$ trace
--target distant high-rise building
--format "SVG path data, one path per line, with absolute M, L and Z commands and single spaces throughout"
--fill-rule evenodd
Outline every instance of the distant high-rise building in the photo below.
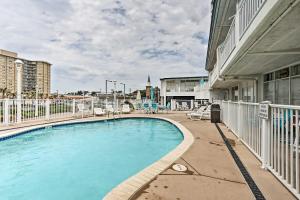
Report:
M 150 77 L 148 74 L 148 78 L 146 88 L 146 99 L 151 99 L 151 84 Z
M 22 76 L 22 92 L 36 92 L 36 86 L 38 87 L 38 91 L 40 95 L 47 96 L 50 94 L 50 88 L 51 68 L 51 64 L 47 62 L 43 61 L 33 61 L 26 59 L 22 58 L 18 58 L 17 53 L 4 50 L 0 50 L 0 89 L 5 90 L 10 93 L 16 93 L 16 73 L 15 60 L 19 59 L 23 61 Z

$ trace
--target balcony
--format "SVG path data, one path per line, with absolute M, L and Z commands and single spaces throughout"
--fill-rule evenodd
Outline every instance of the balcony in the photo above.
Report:
M 217 61 L 215 65 L 213 70 L 210 74 L 210 85 L 212 86 L 218 79 L 220 72 L 226 68 L 228 61 L 231 55 L 236 53 L 239 49 L 241 45 L 241 40 L 244 39 L 246 33 L 252 23 L 267 1 L 268 0 L 242 0 L 236 4 L 236 14 L 232 18 L 231 24 L 224 41 L 218 46 L 217 50 Z

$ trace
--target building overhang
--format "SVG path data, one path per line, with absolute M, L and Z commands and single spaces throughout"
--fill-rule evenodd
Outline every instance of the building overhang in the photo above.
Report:
M 215 0 L 211 3 L 213 7 L 212 12 L 210 30 L 208 45 L 207 52 L 205 69 L 208 71 L 212 70 L 216 61 L 216 50 L 219 45 L 223 42 L 226 37 L 226 36 L 231 24 L 232 17 L 235 13 L 236 7 L 236 0 L 225 1 L 223 0 Z

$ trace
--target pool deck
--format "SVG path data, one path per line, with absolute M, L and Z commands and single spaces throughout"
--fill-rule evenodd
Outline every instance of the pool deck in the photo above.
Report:
M 193 135 L 195 140 L 191 147 L 178 159 L 173 163 L 179 163 L 188 167 L 188 172 L 185 173 L 177 172 L 169 168 L 155 176 L 155 178 L 145 185 L 129 199 L 140 200 L 174 200 L 219 199 L 231 200 L 238 199 L 255 199 L 224 143 L 222 138 L 214 124 L 209 121 L 192 121 L 186 118 L 185 113 L 170 113 L 168 114 L 149 115 L 139 114 L 122 115 L 125 117 L 144 116 L 157 116 L 167 118 L 173 120 L 187 128 Z M 266 199 L 283 200 L 296 199 L 271 173 L 260 168 L 260 163 L 255 157 L 224 125 L 219 124 L 226 137 L 235 140 L 236 144 L 233 148 L 239 156 L 241 160 L 262 192 Z M 13 128 L 22 129 L 23 126 L 30 126 L 45 123 L 44 121 L 30 122 L 12 127 L 0 127 L 0 136 L 8 134 L 17 130 L 4 130 L 8 128 Z M 71 119 L 72 118 L 48 121 L 46 122 L 53 123 Z M 105 117 L 100 117 L 92 119 L 102 119 Z M 74 121 L 82 121 L 82 119 L 77 119 Z M 86 118 L 87 121 L 92 118 Z

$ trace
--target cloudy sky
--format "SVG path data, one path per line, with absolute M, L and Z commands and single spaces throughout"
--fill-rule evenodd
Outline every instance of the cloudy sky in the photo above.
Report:
M 0 48 L 12 51 L 18 52 L 19 56 L 30 59 L 45 60 L 53 64 L 52 69 L 52 91 L 58 90 L 63 92 L 83 89 L 90 90 L 104 90 L 106 79 L 116 80 L 124 82 L 132 89 L 144 87 L 149 73 L 154 85 L 159 85 L 159 77 L 206 75 L 204 68 L 210 21 L 210 0 L 69 0 L 1 0 L 0 15 Z

